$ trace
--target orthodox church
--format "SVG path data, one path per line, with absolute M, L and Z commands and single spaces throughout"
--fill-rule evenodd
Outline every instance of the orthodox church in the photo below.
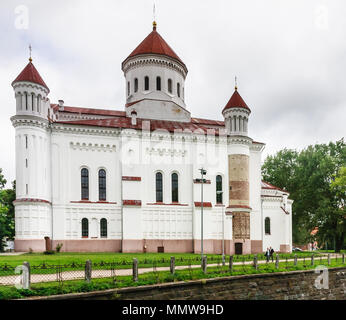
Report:
M 28 64 L 12 83 L 16 101 L 16 113 L 11 119 L 15 132 L 16 156 L 15 251 L 45 251 L 62 244 L 62 251 L 77 252 L 173 252 L 243 254 L 264 252 L 269 245 L 279 252 L 290 252 L 292 248 L 292 203 L 287 192 L 261 180 L 261 153 L 266 145 L 248 136 L 248 123 L 251 111 L 236 88 L 225 106 L 213 106 L 222 114 L 224 121 L 196 118 L 192 116 L 185 102 L 185 82 L 188 72 L 187 66 L 160 35 L 154 22 L 152 31 L 129 55 L 121 64 L 125 79 L 126 105 L 120 110 L 107 110 L 67 106 L 62 99 L 52 104 L 48 97 L 50 90 L 30 59 Z

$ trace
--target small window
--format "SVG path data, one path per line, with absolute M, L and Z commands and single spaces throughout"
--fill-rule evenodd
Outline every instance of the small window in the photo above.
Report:
M 89 182 L 88 173 L 88 169 L 84 168 L 81 171 L 81 196 L 82 200 L 89 200 Z
M 134 92 L 137 92 L 138 90 L 138 80 L 136 77 L 134 80 Z
M 265 233 L 266 235 L 270 235 L 271 234 L 270 225 L 270 219 L 271 218 L 267 217 L 265 219 Z
M 99 170 L 99 200 L 101 201 L 105 201 L 106 199 L 106 171 L 104 169 L 100 169 L 102 170 Z
M 156 202 L 163 202 L 163 182 L 162 173 L 158 172 L 156 174 Z
M 161 91 L 161 79 L 162 78 L 158 77 L 156 79 L 156 89 L 157 91 Z
M 100 222 L 100 234 L 101 238 L 107 238 L 107 220 L 108 219 L 102 218 Z
M 172 176 L 172 202 L 178 202 L 179 198 L 178 200 L 178 175 L 177 173 L 173 173 Z
M 25 141 L 26 149 L 28 149 L 28 137 L 29 136 L 25 135 Z
M 26 168 L 28 168 L 28 159 L 25 159 Z
M 128 80 L 127 87 L 127 94 L 129 97 L 130 93 L 130 83 Z
M 172 93 L 172 79 L 168 79 L 168 92 L 171 93 Z
M 28 95 L 25 91 L 25 100 L 26 110 L 28 110 Z
M 37 111 L 40 112 L 40 95 L 38 95 L 37 98 Z
M 28 195 L 28 184 L 26 184 L 26 195 Z
M 82 221 L 82 236 L 83 238 L 87 238 L 89 235 L 89 223 L 87 218 L 83 218 Z
M 31 97 L 32 111 L 36 111 L 34 109 L 34 95 L 32 92 Z
M 147 75 L 144 79 L 144 88 L 145 90 L 149 90 L 149 78 Z
M 222 204 L 223 202 L 223 194 L 221 193 L 222 191 L 222 177 L 221 175 L 217 175 L 216 178 L 216 203 L 218 204 Z
M 180 96 L 180 83 L 177 83 L 177 94 L 179 98 Z

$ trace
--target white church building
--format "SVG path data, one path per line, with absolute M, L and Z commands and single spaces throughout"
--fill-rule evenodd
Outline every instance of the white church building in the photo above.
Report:
M 16 156 L 15 251 L 42 251 L 55 248 L 57 244 L 63 244 L 62 251 L 77 252 L 95 251 L 104 252 L 189 252 L 200 253 L 202 235 L 204 253 L 214 253 L 239 254 L 260 253 L 271 245 L 275 251 L 288 252 L 292 251 L 292 203 L 287 192 L 261 180 L 261 155 L 265 145 L 248 137 L 248 122 L 251 111 L 239 94 L 237 87 L 226 105 L 212 107 L 223 115 L 224 121 L 194 118 L 185 103 L 185 81 L 188 71 L 185 64 L 159 34 L 154 21 L 152 31 L 122 63 L 126 89 L 126 104 L 122 110 L 106 110 L 66 106 L 62 100 L 52 104 L 48 97 L 50 90 L 30 59 L 26 67 L 12 83 L 16 101 L 16 113 L 11 119 L 15 132 Z M 205 170 L 203 180 L 200 168 Z

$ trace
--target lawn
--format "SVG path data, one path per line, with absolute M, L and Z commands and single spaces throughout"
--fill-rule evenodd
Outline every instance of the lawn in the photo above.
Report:
M 176 260 L 176 265 L 200 264 L 200 254 L 184 253 L 101 253 L 77 253 L 63 252 L 49 255 L 41 253 L 31 253 L 15 256 L 0 256 L 0 267 L 2 267 L 6 264 L 8 266 L 15 267 L 21 264 L 25 261 L 29 262 L 31 266 L 42 265 L 67 265 L 74 264 L 78 265 L 85 264 L 85 261 L 90 259 L 94 264 L 110 263 L 113 262 L 117 264 L 119 268 L 127 268 L 132 264 L 133 258 L 137 258 L 140 267 L 152 266 L 154 262 L 157 266 L 168 263 L 171 256 L 174 256 Z M 286 254 L 280 254 L 280 259 L 292 259 L 295 254 L 300 258 L 304 257 L 310 257 L 312 253 L 310 252 L 295 252 L 297 253 Z M 234 262 L 243 261 L 248 261 L 253 260 L 254 255 L 250 254 L 248 255 L 233 255 Z M 221 255 L 217 255 L 207 254 L 207 258 L 209 263 L 221 261 Z M 265 258 L 263 254 L 258 254 L 258 260 L 264 260 Z M 314 252 L 314 256 L 319 256 L 318 253 Z M 229 261 L 229 256 L 226 256 L 226 261 Z

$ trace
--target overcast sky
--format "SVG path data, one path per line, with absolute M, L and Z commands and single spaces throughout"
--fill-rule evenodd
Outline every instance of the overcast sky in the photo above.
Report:
M 283 148 L 301 149 L 311 144 L 335 141 L 345 136 L 346 78 L 346 0 L 215 0 L 211 1 L 195 0 L 156 0 L 157 30 L 185 63 L 189 71 L 185 85 L 185 96 L 187 107 L 194 117 L 223 120 L 221 112 L 234 90 L 234 76 L 238 77 L 238 90 L 252 111 L 249 121 L 249 134 L 254 140 L 267 143 L 263 158 Z M 33 62 L 51 91 L 49 96 L 52 103 L 56 103 L 58 99 L 63 99 L 66 105 L 123 110 L 125 102 L 125 83 L 120 64 L 130 53 L 152 30 L 153 10 L 153 0 L 88 0 L 32 1 L 0 0 L 0 166 L 9 182 L 15 179 L 15 163 L 14 130 L 9 119 L 15 112 L 15 100 L 11 83 L 28 62 L 28 44 L 32 45 Z

